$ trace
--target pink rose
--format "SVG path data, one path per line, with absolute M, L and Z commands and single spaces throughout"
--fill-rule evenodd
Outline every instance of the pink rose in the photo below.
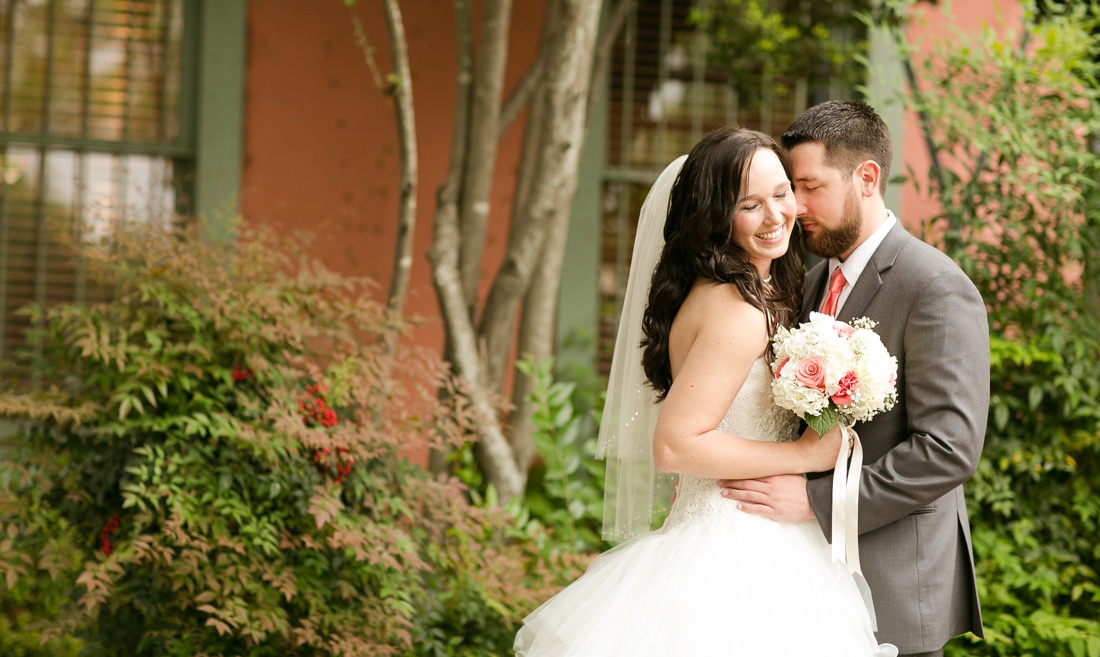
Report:
M 858 385 L 858 377 L 852 372 L 847 372 L 841 378 L 838 383 L 838 389 L 837 393 L 831 396 L 831 400 L 839 406 L 846 406 L 852 402 L 851 394 L 852 390 Z
M 784 366 L 788 363 L 790 359 L 786 357 L 777 367 L 775 373 L 775 377 L 776 379 L 780 378 Z
M 849 339 L 856 331 L 856 329 L 844 323 L 837 322 L 833 325 L 839 337 Z
M 799 383 L 808 388 L 821 390 L 823 391 L 825 387 L 825 370 L 826 362 L 821 356 L 810 356 L 802 359 L 796 364 L 796 378 Z
M 896 373 L 891 373 L 889 381 L 889 385 L 891 386 L 895 386 L 896 384 Z

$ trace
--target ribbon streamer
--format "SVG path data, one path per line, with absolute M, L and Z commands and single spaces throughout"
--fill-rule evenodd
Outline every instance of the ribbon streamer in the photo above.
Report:
M 877 631 L 877 622 L 870 590 L 860 566 L 858 543 L 858 502 L 863 460 L 863 449 L 858 435 L 853 429 L 842 422 L 840 426 L 842 436 L 845 442 L 851 441 L 852 451 L 850 462 L 846 457 L 846 449 L 839 450 L 834 472 L 832 492 L 832 561 L 846 563 L 849 572 L 852 576 L 868 610 L 873 630 Z

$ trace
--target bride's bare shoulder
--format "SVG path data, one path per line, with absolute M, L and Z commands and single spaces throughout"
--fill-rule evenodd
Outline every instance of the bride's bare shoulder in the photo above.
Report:
M 669 338 L 669 353 L 674 379 L 678 377 L 682 366 L 690 358 L 698 362 L 722 363 L 724 372 L 747 372 L 752 363 L 767 347 L 767 323 L 765 315 L 742 298 L 733 284 L 697 283 L 685 300 L 673 323 Z
M 696 283 L 685 299 L 677 319 L 682 315 L 691 325 L 718 329 L 732 329 L 740 331 L 752 328 L 759 328 L 762 334 L 766 329 L 766 316 L 762 311 L 744 300 L 735 285 L 702 281 Z
M 670 338 L 674 359 L 677 354 L 689 351 L 702 339 L 702 345 L 711 345 L 723 350 L 722 344 L 757 352 L 767 347 L 767 322 L 765 314 L 744 300 L 734 285 L 703 282 L 696 284 L 686 298 L 673 323 Z

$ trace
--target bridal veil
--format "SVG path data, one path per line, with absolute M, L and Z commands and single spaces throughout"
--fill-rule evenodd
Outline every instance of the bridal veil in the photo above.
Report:
M 672 494 L 673 475 L 657 472 L 653 461 L 652 438 L 660 408 L 656 393 L 648 384 L 642 366 L 642 320 L 647 304 L 650 282 L 664 245 L 663 233 L 672 187 L 687 156 L 683 155 L 668 165 L 655 182 L 641 208 L 622 311 L 620 316 L 596 455 L 607 460 L 604 499 L 603 538 L 610 541 L 622 541 L 649 530 L 655 513 L 666 509 Z

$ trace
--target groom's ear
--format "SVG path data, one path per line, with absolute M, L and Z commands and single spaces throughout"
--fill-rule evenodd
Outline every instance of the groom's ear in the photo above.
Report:
M 880 179 L 882 173 L 881 168 L 878 163 L 873 160 L 866 160 L 855 169 L 853 175 L 859 188 L 860 195 L 864 197 L 869 197 L 878 192 Z

